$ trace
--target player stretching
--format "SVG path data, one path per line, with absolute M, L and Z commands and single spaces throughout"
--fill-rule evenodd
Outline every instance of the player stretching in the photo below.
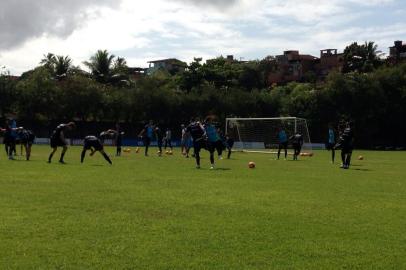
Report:
M 52 158 L 58 147 L 63 147 L 59 162 L 63 164 L 65 163 L 63 159 L 65 154 L 67 150 L 67 143 L 65 139 L 65 135 L 64 132 L 67 131 L 74 129 L 76 125 L 75 124 L 74 122 L 70 122 L 66 124 L 61 124 L 57 126 L 57 127 L 53 132 L 51 136 L 50 143 L 52 149 L 53 149 L 49 156 L 48 161 L 48 163 L 51 163 Z
M 145 156 L 148 156 L 148 150 L 150 145 L 153 138 L 154 130 L 153 122 L 151 119 L 149 122 L 140 133 L 139 136 L 140 137 L 144 140 L 143 141 L 145 148 Z
M 288 138 L 284 129 L 283 128 L 279 128 L 278 137 L 279 144 L 278 149 L 277 158 L 279 161 L 281 149 L 284 149 L 285 155 L 285 161 L 287 158 L 287 152 L 288 142 Z
M 339 141 L 335 148 L 341 148 L 341 152 L 342 164 L 341 168 L 345 169 L 349 169 L 351 161 L 351 159 L 353 148 L 353 139 L 352 122 L 348 122 L 346 127 L 342 133 L 340 137 Z
M 95 136 L 86 136 L 84 140 L 84 144 L 83 149 L 81 155 L 81 163 L 83 163 L 86 153 L 87 150 L 91 150 L 90 156 L 93 156 L 96 151 L 99 151 L 107 162 L 112 165 L 112 162 L 108 155 L 105 153 L 103 145 L 100 139 Z M 100 138 L 103 139 L 107 137 L 112 137 L 116 135 L 116 131 L 112 130 L 108 130 L 108 131 L 103 132 L 100 134 Z
M 328 135 L 328 137 L 327 150 L 331 151 L 331 163 L 334 164 L 335 160 L 335 146 L 336 142 L 335 137 L 335 133 L 332 124 L 329 124 Z
M 223 144 L 215 126 L 213 125 L 212 120 L 212 116 L 211 118 L 210 116 L 206 118 L 204 127 L 205 129 L 208 140 L 208 149 L 210 153 L 210 159 L 211 165 L 210 169 L 214 169 L 214 152 L 217 150 L 219 156 L 221 159 L 222 148 L 223 150 Z
M 200 150 L 205 147 L 206 139 L 206 133 L 204 128 L 200 122 L 198 118 L 195 119 L 195 120 L 190 123 L 186 130 L 191 136 L 193 141 L 194 154 L 196 161 L 196 168 L 200 170 Z
M 298 160 L 298 157 L 300 154 L 303 143 L 303 136 L 301 134 L 297 133 L 289 138 L 292 143 L 292 146 L 294 150 L 293 160 Z

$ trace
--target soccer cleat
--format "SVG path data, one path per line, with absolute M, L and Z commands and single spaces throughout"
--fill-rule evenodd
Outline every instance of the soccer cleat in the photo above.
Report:
M 213 164 L 210 168 L 210 170 L 214 170 L 214 166 Z
M 59 163 L 62 164 L 67 164 L 62 160 L 60 160 Z
M 197 164 L 196 169 L 200 169 L 201 168 L 199 164 L 198 166 Z
M 220 154 L 219 159 L 219 160 L 223 160 L 223 158 Z

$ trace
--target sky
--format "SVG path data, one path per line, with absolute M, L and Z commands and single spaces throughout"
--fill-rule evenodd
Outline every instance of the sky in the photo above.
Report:
M 321 49 L 335 48 L 342 52 L 346 46 L 353 42 L 375 41 L 384 53 L 388 53 L 388 48 L 396 40 L 406 40 L 406 0 L 201 0 L 23 0 L 0 0 L 0 68 L 16 75 L 36 67 L 46 53 L 52 53 L 71 57 L 74 65 L 79 66 L 98 50 L 105 49 L 116 56 L 125 57 L 129 66 L 148 67 L 148 61 L 166 58 L 176 58 L 188 62 L 192 61 L 195 56 L 208 59 L 223 55 L 233 55 L 238 59 L 250 60 L 261 59 L 269 55 L 282 54 L 284 50 L 298 50 L 302 53 L 318 56 Z

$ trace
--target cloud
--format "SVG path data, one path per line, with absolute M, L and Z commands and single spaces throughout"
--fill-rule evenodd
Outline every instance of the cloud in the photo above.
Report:
M 56 36 L 62 38 L 69 36 L 72 32 L 86 22 L 88 16 L 90 16 L 90 8 L 108 6 L 117 6 L 120 1 L 110 0 L 71 0 L 67 1 L 51 0 L 1 0 L 0 19 L 0 49 L 8 49 L 22 44 L 29 39 L 41 37 L 43 35 Z

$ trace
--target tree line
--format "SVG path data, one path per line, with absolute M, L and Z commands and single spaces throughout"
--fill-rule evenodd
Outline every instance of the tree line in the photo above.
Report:
M 202 63 L 202 59 L 196 58 L 187 66 L 186 71 L 173 73 L 163 70 L 135 81 L 131 80 L 128 67 L 124 58 L 114 56 L 105 51 L 99 51 L 84 63 L 91 72 L 86 72 L 73 65 L 69 56 L 58 56 L 48 53 L 35 69 L 25 72 L 18 80 L 14 80 L 3 70 L 0 76 L 0 127 L 6 117 L 11 114 L 24 123 L 35 123 L 38 127 L 47 125 L 51 122 L 73 120 L 84 122 L 119 122 L 130 125 L 140 125 L 150 119 L 165 126 L 177 127 L 182 123 L 187 123 L 191 117 L 216 114 L 222 122 L 227 117 L 266 117 L 293 116 L 307 118 L 312 139 L 316 142 L 326 142 L 328 123 L 336 123 L 343 118 L 354 120 L 357 146 L 362 147 L 390 146 L 399 147 L 406 146 L 406 64 L 391 66 L 381 60 L 374 44 L 370 42 L 360 45 L 353 43 L 344 50 L 344 72 L 332 72 L 322 83 L 312 80 L 271 87 L 267 84 L 267 74 L 274 68 L 272 59 L 266 58 L 262 60 L 244 62 L 230 61 L 221 57 Z

